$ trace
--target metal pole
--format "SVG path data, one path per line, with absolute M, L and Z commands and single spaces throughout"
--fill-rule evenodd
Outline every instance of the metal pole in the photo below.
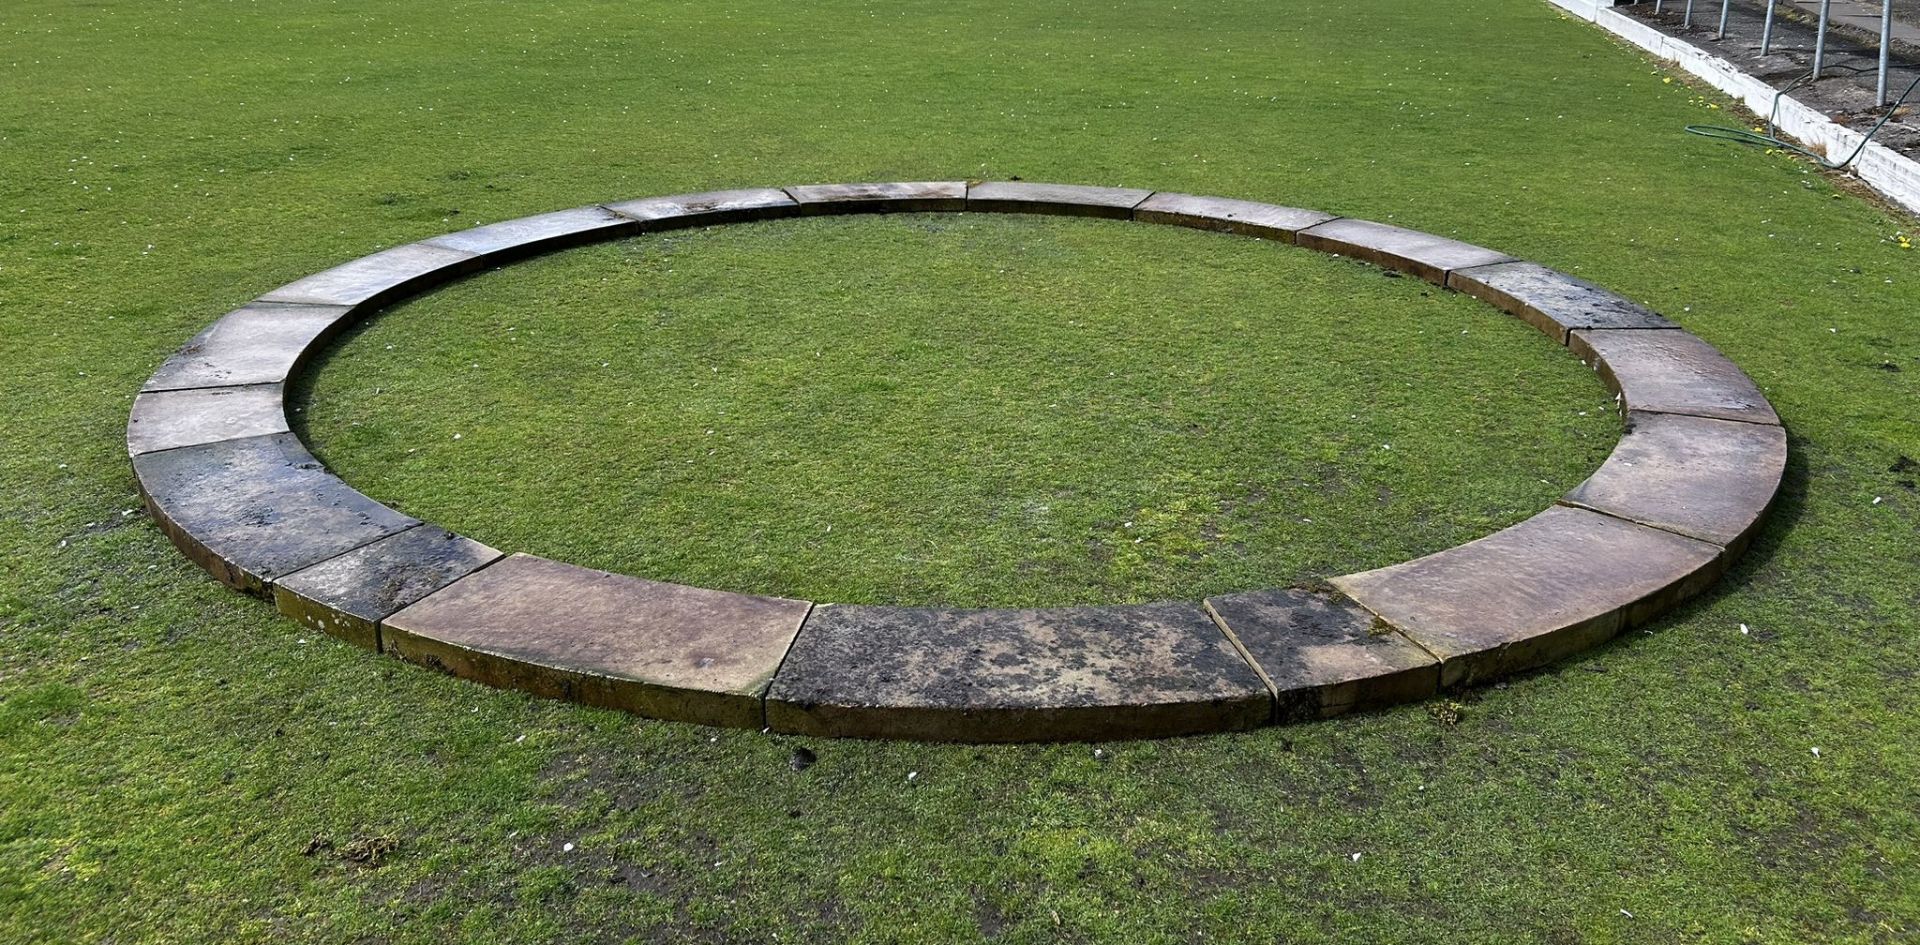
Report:
M 1770 55 L 1771 36 L 1774 22 L 1776 0 L 1767 0 L 1761 47 L 1761 56 Z
M 1726 33 L 1730 8 L 1731 0 L 1723 0 L 1716 39 L 1724 40 Z
M 1657 14 L 1661 13 L 1664 0 L 1655 0 L 1654 12 Z
M 1694 4 L 1694 0 L 1687 0 L 1684 13 L 1683 24 L 1683 29 L 1690 29 L 1693 9 Z
M 1883 0 L 1883 8 L 1881 20 L 1881 33 L 1879 49 L 1878 76 L 1876 96 L 1876 104 L 1885 104 L 1888 99 L 1888 81 L 1890 33 L 1892 22 L 1892 0 Z
M 1817 81 L 1822 70 L 1824 58 L 1824 44 L 1831 0 L 1822 0 L 1818 16 L 1815 48 L 1812 69 L 1812 78 Z

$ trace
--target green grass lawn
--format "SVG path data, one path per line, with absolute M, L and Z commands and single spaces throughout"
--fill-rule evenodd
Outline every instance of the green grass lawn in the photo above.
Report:
M 87 4 L 15 0 L 0 13 L 0 942 L 358 941 L 1893 942 L 1920 936 L 1920 339 L 1920 254 L 1898 247 L 1903 221 L 1791 161 L 1682 135 L 1715 104 L 1541 1 L 862 5 L 569 3 Z M 1667 619 L 1557 669 L 1460 695 L 1457 725 L 1420 706 L 1239 736 L 1094 746 L 970 747 L 821 741 L 657 723 L 482 689 L 315 637 L 191 567 L 139 511 L 121 440 L 132 392 L 170 350 L 225 310 L 342 259 L 468 225 L 614 198 L 785 182 L 1015 177 L 1227 194 L 1392 221 L 1540 259 L 1649 302 L 1730 354 L 1765 388 L 1792 432 L 1794 457 L 1775 518 L 1725 583 Z M 1567 355 L 1482 305 L 1337 259 L 1204 233 L 1066 220 L 904 217 L 765 223 L 577 249 L 471 279 L 394 310 L 343 341 L 312 383 L 306 428 L 329 463 L 374 495 L 494 543 L 652 576 L 836 599 L 999 603 L 1127 600 L 1279 582 L 1431 551 L 1530 514 L 1600 461 L 1616 428 L 1600 386 Z
M 1469 540 L 1538 512 L 1602 461 L 1619 433 L 1610 395 L 1579 361 L 1522 323 L 1470 298 L 1307 250 L 1177 228 L 1014 215 L 820 218 L 647 237 L 511 266 L 373 320 L 320 369 L 303 415 L 312 441 L 343 476 L 417 515 L 501 546 L 686 583 L 839 602 L 1020 606 L 1187 598 L 1304 581 L 1386 564 Z

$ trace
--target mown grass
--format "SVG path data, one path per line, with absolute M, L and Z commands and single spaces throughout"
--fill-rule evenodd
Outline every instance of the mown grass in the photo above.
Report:
M 302 412 L 311 439 L 342 475 L 413 513 L 496 544 L 626 573 L 826 601 L 1022 606 L 1180 598 L 1305 581 L 1392 562 L 1468 540 L 1537 512 L 1601 461 L 1619 431 L 1610 397 L 1586 368 L 1524 325 L 1470 299 L 1347 261 L 1259 241 L 1104 221 L 928 215 L 795 221 L 637 239 L 505 268 L 372 321 L 319 370 Z
M 1920 931 L 1916 548 L 1916 257 L 1892 239 L 1912 226 L 1790 161 L 1693 140 L 1678 131 L 1713 103 L 1535 0 L 1168 5 L 483 4 L 87 5 L 28 1 L 0 9 L 0 743 L 0 939 L 11 941 L 1336 941 L 1900 941 Z M 1787 493 L 1750 555 L 1714 593 L 1642 632 L 1556 670 L 1462 695 L 1457 726 L 1417 707 L 1243 736 L 1101 746 L 985 748 L 805 741 L 820 763 L 795 773 L 792 739 L 648 722 L 480 689 L 320 639 L 204 579 L 139 514 L 119 442 L 132 390 L 182 338 L 248 297 L 332 262 L 467 224 L 625 196 L 774 182 L 1015 176 L 1248 196 L 1403 222 L 1571 269 L 1659 307 L 1731 354 L 1767 389 L 1795 437 Z M 1339 368 L 1379 374 L 1370 413 L 1324 458 L 1282 448 L 1273 469 L 1224 452 L 1199 493 L 1259 476 L 1391 485 L 1309 499 L 1337 523 L 1276 558 L 1155 556 L 1137 573 L 1092 566 L 1065 551 L 1008 590 L 1000 554 L 920 568 L 821 568 L 841 553 L 884 564 L 892 543 L 948 534 L 963 515 L 837 546 L 767 539 L 741 580 L 877 598 L 1120 599 L 1230 570 L 1281 575 L 1451 541 L 1453 532 L 1526 512 L 1533 478 L 1578 476 L 1596 388 L 1560 355 L 1479 308 L 1344 263 L 1196 234 L 1052 221 L 957 221 L 934 233 L 919 219 L 749 227 L 682 237 L 666 280 L 660 239 L 558 255 L 452 287 L 370 324 L 316 380 L 314 433 L 354 480 L 486 537 L 695 578 L 740 525 L 691 514 L 717 502 L 716 479 L 570 480 L 485 509 L 456 484 L 533 477 L 538 455 L 474 464 L 437 437 L 397 462 L 398 439 L 443 417 L 508 432 L 563 472 L 602 471 L 582 444 L 604 436 L 630 459 L 697 447 L 684 409 L 752 406 L 726 458 L 769 462 L 746 425 L 790 425 L 887 444 L 886 382 L 975 443 L 1032 449 L 1013 471 L 1063 467 L 1020 422 L 1074 442 L 1073 458 L 1128 475 L 1061 524 L 987 520 L 981 548 L 1065 534 L 1172 494 L 1143 454 L 1216 455 L 1155 421 L 1189 411 L 1250 437 L 1257 410 L 1322 431 L 1352 392 L 1310 369 L 1346 344 L 1318 318 L 1347 296 L 1369 302 L 1349 323 L 1389 347 Z M 905 357 L 850 414 L 813 411 L 780 363 L 714 352 L 729 387 L 705 401 L 674 384 L 698 368 L 647 352 L 695 353 L 734 289 L 775 319 L 753 344 L 795 339 L 837 299 L 847 320 L 898 311 L 928 329 L 973 316 L 1032 333 L 964 365 L 887 327 L 832 355 L 845 373 L 871 352 Z M 1049 315 L 1060 301 L 1123 332 L 1191 316 L 1172 349 L 1240 359 L 1210 403 L 1140 406 L 1196 383 L 1165 351 L 1087 348 Z M 658 549 L 591 513 L 566 535 L 535 531 L 568 493 L 630 499 L 639 525 L 690 525 Z M 1308 335 L 1302 350 L 1214 331 L 1262 273 L 1292 276 L 1259 311 Z M 555 369 L 568 344 L 656 369 L 565 375 L 581 404 L 541 402 L 510 368 Z M 782 491 L 832 483 L 836 457 L 741 487 L 775 529 L 813 527 Z M 1088 364 L 1041 357 L 1093 350 L 1139 366 L 1110 414 L 1151 446 L 1096 422 Z M 373 395 L 374 371 L 422 384 L 471 337 L 482 367 L 410 396 Z M 1390 461 L 1343 451 L 1389 429 L 1425 454 Z M 1086 398 L 1059 418 L 1028 409 L 1049 383 Z M 913 495 L 926 441 L 884 481 L 889 495 Z M 967 469 L 953 511 L 979 510 L 991 479 Z M 1025 258 L 1027 281 L 980 278 L 997 257 Z M 502 309 L 515 297 L 565 317 L 521 341 L 539 316 Z M 1030 384 L 1006 401 L 966 395 L 995 377 Z M 1330 401 L 1298 403 L 1265 370 L 1285 372 Z M 640 415 L 681 424 L 665 441 L 625 430 Z M 374 865 L 347 856 L 375 837 L 397 844 Z M 1470 334 L 1387 332 L 1395 316 Z M 952 390 L 912 385 L 907 366 L 940 371 Z M 1252 537 L 1283 518 L 1250 513 L 1233 525 Z M 668 398 L 639 415 L 621 411 L 643 392 Z M 683 321 L 654 326 L 664 296 Z

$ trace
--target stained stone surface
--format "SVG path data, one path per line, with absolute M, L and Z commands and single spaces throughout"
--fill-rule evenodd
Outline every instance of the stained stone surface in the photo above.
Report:
M 351 313 L 350 307 L 256 302 L 232 311 L 200 333 L 166 361 L 142 388 L 149 391 L 232 385 L 285 383 L 305 352 L 343 325 Z
M 1573 329 L 1676 329 L 1675 324 L 1649 309 L 1591 283 L 1532 262 L 1518 261 L 1451 271 L 1447 285 L 1519 317 L 1564 345 Z
M 379 650 L 378 621 L 502 557 L 499 551 L 436 526 L 422 524 L 371 543 L 289 575 L 274 584 L 274 598 L 280 612 L 308 626 L 371 650 Z
M 301 279 L 263 295 L 259 301 L 352 306 L 376 306 L 405 294 L 474 270 L 484 263 L 475 253 L 420 243 L 397 247 L 357 259 Z
M 1627 409 L 1692 415 L 1778 425 L 1779 417 L 1751 379 L 1715 348 L 1690 333 L 1677 331 L 1575 330 L 1568 344 L 1575 354 L 1594 366 L 1609 386 L 1620 394 Z
M 232 587 L 264 596 L 269 581 L 420 523 L 362 495 L 325 470 L 292 433 L 279 433 L 143 454 L 132 458 L 139 481 L 157 521 L 187 556 Z
M 940 182 L 903 182 L 830 184 L 793 186 L 785 189 L 800 205 L 801 212 L 807 215 L 888 212 L 956 211 L 966 209 L 967 184 L 961 181 Z
M 611 238 L 640 231 L 638 221 L 599 206 L 589 206 L 526 217 L 472 228 L 426 240 L 423 244 L 491 256 L 513 256 Z
M 761 697 L 811 606 L 807 602 L 708 590 L 617 575 L 517 553 L 477 572 L 387 618 L 381 630 L 382 648 L 407 660 L 499 687 L 523 690 L 537 695 L 629 710 L 656 718 L 740 727 L 762 727 Z
M 1302 230 L 1295 236 L 1298 245 L 1311 249 L 1354 257 L 1383 267 L 1416 275 L 1436 284 L 1445 284 L 1447 274 L 1452 270 L 1512 261 L 1512 257 L 1489 249 L 1422 232 L 1364 220 L 1340 218 Z
M 1628 416 L 1626 432 L 1609 458 L 1593 476 L 1566 495 L 1562 501 L 1739 550 L 1761 520 L 1776 493 L 1785 469 L 1788 443 L 1783 427 L 1673 414 L 1632 412 Z
M 1152 191 L 1139 189 L 1004 181 L 973 184 L 967 190 L 966 209 L 972 211 L 1037 213 L 1129 219 L 1133 213 L 1133 208 L 1152 195 Z
M 792 216 L 799 212 L 798 205 L 788 193 L 778 188 L 747 188 L 644 198 L 605 205 L 606 209 L 640 222 L 644 231 L 744 222 Z
M 256 385 L 150 392 L 136 395 L 127 431 L 128 453 L 134 455 L 236 438 L 288 432 L 281 384 Z
M 1266 685 L 1203 610 L 1187 603 L 1164 603 L 1122 607 L 1081 607 L 1038 610 L 980 610 L 833 605 L 816 608 L 768 693 L 767 721 L 776 731 L 821 735 L 960 741 L 1039 741 L 1147 737 L 1251 728 L 1269 720 L 1273 706 Z
M 1225 198 L 1161 192 L 1154 194 L 1134 209 L 1134 219 L 1144 222 L 1178 225 L 1293 243 L 1299 230 L 1336 219 L 1333 215 L 1317 211 Z
M 1209 598 L 1205 604 L 1244 650 L 1277 694 L 1276 720 L 1282 723 L 1336 715 L 1355 709 L 1411 701 L 1431 696 L 1439 689 L 1440 662 L 1380 620 L 1341 595 L 1293 589 L 1274 589 Z
M 1582 509 L 1556 506 L 1522 523 L 1473 542 L 1401 564 L 1333 579 L 1334 585 L 1442 660 L 1442 686 L 1466 684 L 1541 666 L 1595 645 L 1711 584 L 1723 568 L 1721 547 Z

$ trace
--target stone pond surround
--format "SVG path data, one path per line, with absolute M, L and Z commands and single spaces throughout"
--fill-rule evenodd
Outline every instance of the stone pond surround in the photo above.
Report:
M 797 186 L 658 197 L 572 209 L 483 226 L 383 251 L 283 286 L 221 318 L 164 363 L 136 397 L 127 436 L 133 466 L 153 518 L 184 553 L 229 586 L 273 600 L 285 615 L 363 647 L 499 687 L 674 720 L 815 735 L 962 741 L 1096 740 L 1241 730 L 1419 699 L 1551 663 L 1640 624 L 1713 583 L 1744 548 L 1776 494 L 1786 465 L 1786 431 L 1753 382 L 1715 349 L 1646 308 L 1578 279 L 1498 252 L 1383 224 L 1240 200 L 1126 189 L 1031 183 L 951 181 Z M 1610 459 L 1556 505 L 1517 525 L 1449 550 L 1307 588 L 1264 589 L 1194 601 L 1020 610 L 818 604 L 655 582 L 494 549 L 387 508 L 328 472 L 289 428 L 283 396 L 295 373 L 341 329 L 385 304 L 464 274 L 554 248 L 671 229 L 820 214 L 965 211 L 1089 216 L 1196 227 L 1342 254 L 1472 295 L 1523 319 L 1591 364 L 1620 398 L 1627 430 Z

